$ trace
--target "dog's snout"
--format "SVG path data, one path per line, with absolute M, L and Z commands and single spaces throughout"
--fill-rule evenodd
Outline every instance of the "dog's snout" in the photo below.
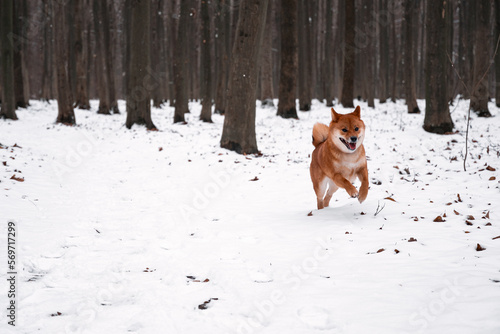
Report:
M 355 136 L 351 136 L 353 137 L 350 137 L 351 142 L 355 143 L 355 141 L 356 143 L 358 138 Z

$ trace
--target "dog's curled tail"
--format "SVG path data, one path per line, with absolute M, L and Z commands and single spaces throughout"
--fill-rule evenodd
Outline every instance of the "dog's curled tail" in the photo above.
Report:
M 320 144 L 326 141 L 328 134 L 329 129 L 327 125 L 320 123 L 316 123 L 313 128 L 312 136 L 313 142 L 313 144 L 316 148 Z

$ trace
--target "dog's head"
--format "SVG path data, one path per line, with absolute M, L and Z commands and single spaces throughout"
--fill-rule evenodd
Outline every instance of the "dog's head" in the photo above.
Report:
M 332 141 L 337 148 L 343 152 L 348 153 L 353 153 L 362 145 L 364 137 L 365 125 L 360 116 L 360 107 L 358 106 L 353 112 L 345 115 L 336 113 L 336 112 L 333 108 L 331 109 L 332 119 L 329 127 L 329 131 Z

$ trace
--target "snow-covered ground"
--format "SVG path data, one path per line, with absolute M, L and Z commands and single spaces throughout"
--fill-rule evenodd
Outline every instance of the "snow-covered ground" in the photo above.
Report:
M 312 112 L 299 112 L 300 120 L 285 120 L 275 116 L 276 110 L 257 108 L 257 137 L 262 156 L 242 156 L 218 147 L 224 118 L 215 114 L 213 125 L 199 122 L 200 104 L 192 103 L 187 125 L 172 124 L 173 108 L 153 109 L 153 119 L 160 132 L 149 132 L 140 127 L 125 129 L 125 114 L 111 116 L 97 115 L 95 100 L 92 111 L 76 110 L 77 127 L 55 125 L 56 105 L 31 100 L 31 108 L 17 111 L 19 121 L 0 121 L 0 223 L 0 333 L 8 333 L 388 333 L 500 333 L 500 237 L 500 144 L 500 114 L 492 102 L 489 109 L 496 117 L 482 120 L 472 115 L 467 171 L 463 171 L 467 101 L 458 101 L 451 107 L 457 133 L 443 136 L 423 132 L 423 115 L 407 115 L 404 102 L 378 104 L 374 110 L 360 103 L 367 130 L 365 142 L 371 185 L 367 200 L 361 205 L 340 189 L 334 196 L 330 207 L 318 212 L 309 174 L 312 126 L 317 121 L 329 123 L 330 109 L 315 100 Z M 8 326 L 7 223 L 12 220 L 17 226 L 17 327 Z M 337 106 L 338 113 L 351 111 Z M 418 101 L 422 111 L 426 102 Z

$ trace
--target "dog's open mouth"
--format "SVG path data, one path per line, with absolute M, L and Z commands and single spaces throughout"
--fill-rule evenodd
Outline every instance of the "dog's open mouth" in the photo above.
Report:
M 340 140 L 347 148 L 348 149 L 352 151 L 354 151 L 356 148 L 356 143 L 353 143 L 347 142 L 344 138 L 340 137 L 339 138 Z

